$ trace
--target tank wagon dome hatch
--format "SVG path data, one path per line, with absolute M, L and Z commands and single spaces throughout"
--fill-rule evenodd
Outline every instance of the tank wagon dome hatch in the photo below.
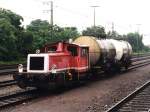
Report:
M 101 50 L 101 49 L 97 41 L 96 42 L 96 38 L 91 36 L 81 36 L 77 38 L 73 41 L 74 44 L 81 45 L 79 46 L 85 45 L 89 46 L 89 50 L 90 58 L 91 65 L 95 65 L 100 58 L 101 52 L 100 54 Z

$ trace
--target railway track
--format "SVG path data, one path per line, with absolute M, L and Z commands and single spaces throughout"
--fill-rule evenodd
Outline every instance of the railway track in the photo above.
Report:
M 150 59 L 150 56 L 147 56 L 143 57 L 138 57 L 130 59 L 132 60 L 132 62 L 140 61 L 143 60 Z
M 18 83 L 16 81 L 12 79 L 12 80 L 1 81 L 0 83 L 0 87 L 11 86 L 12 85 L 16 85 Z M 140 63 L 132 65 L 133 66 L 129 67 L 129 71 L 130 70 L 140 67 L 145 66 L 150 64 L 150 60 L 148 61 L 140 62 Z M 11 73 L 13 74 L 12 71 Z
M 140 87 L 138 88 L 126 97 L 120 101 L 108 110 L 105 112 L 150 112 L 150 81 L 147 82 Z
M 5 108 L 11 106 L 22 103 L 23 102 L 31 100 L 42 96 L 43 94 L 43 96 L 47 94 L 48 93 L 44 93 L 34 88 L 33 89 L 25 90 L 20 90 L 13 93 L 10 93 L 3 96 L 0 96 L 0 110 Z M 122 106 L 132 98 L 135 97 L 136 94 L 141 93 L 142 89 L 143 90 L 148 87 L 149 87 L 149 89 L 145 91 L 149 91 L 149 96 L 148 96 L 150 99 L 150 80 L 149 82 L 145 84 L 141 87 L 139 88 L 128 96 L 129 97 L 125 98 L 110 109 L 106 112 L 129 112 L 129 110 L 125 110 L 125 109 L 129 109 L 131 107 L 123 107 L 123 109 L 120 107 Z M 144 63 L 140 65 L 135 67 L 134 67 L 128 69 L 132 69 L 146 65 Z M 148 93 L 144 93 L 144 94 L 142 92 L 142 95 L 145 95 Z M 132 102 L 137 102 L 137 105 L 139 101 L 134 101 Z M 150 60 L 149 62 L 146 64 L 150 64 Z M 150 106 L 150 100 L 148 105 Z M 119 107 L 115 107 L 117 106 L 119 105 Z M 133 109 L 132 107 L 130 110 Z M 129 105 L 127 104 L 126 104 L 127 106 Z M 135 112 L 135 111 L 136 110 L 132 111 Z M 136 98 L 139 99 L 141 98 Z M 142 102 L 143 103 L 145 100 Z M 146 99 L 148 99 L 147 97 Z M 123 101 L 124 100 L 126 101 Z M 120 110 L 117 110 L 118 109 Z
M 141 62 L 140 62 L 136 64 L 132 64 L 129 68 L 129 70 L 130 70 L 144 66 L 145 66 L 150 64 L 150 60 L 146 61 L 148 60 Z
M 14 85 L 18 83 L 14 80 L 7 80 L 5 81 L 0 82 L 0 87 L 4 87 Z
M 13 93 L 5 94 L 7 95 L 0 96 L 0 109 L 2 109 L 6 107 L 11 105 L 11 106 L 15 104 L 20 103 L 24 101 L 31 100 L 31 99 L 39 97 L 41 95 L 39 91 L 37 89 L 31 88 L 33 89 L 24 90 L 20 90 Z
M 40 93 L 38 90 L 34 89 L 30 89 L 32 90 L 20 90 L 19 92 L 11 93 L 10 95 L 10 93 L 4 96 L 0 96 L 0 109 L 4 108 L 5 107 L 10 106 L 15 104 L 20 103 L 24 101 L 26 101 L 30 99 L 33 99 L 38 97 L 42 94 L 44 93 Z M 16 81 L 12 80 L 8 80 L 6 81 L 0 82 L 0 87 L 2 87 L 14 85 L 16 84 Z M 137 68 L 143 66 L 150 64 L 150 60 L 148 61 L 142 62 L 131 66 L 129 69 L 129 70 Z M 147 59 L 149 58 L 145 58 L 143 59 Z M 11 71 L 10 69 L 10 73 L 12 73 Z M 1 74 L 1 70 L 0 72 Z

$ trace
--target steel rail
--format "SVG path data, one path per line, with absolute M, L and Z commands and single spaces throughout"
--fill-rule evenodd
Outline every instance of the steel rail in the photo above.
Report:
M 132 58 L 131 61 L 134 62 L 143 60 L 150 59 L 150 56 L 146 56 L 144 57 Z
M 31 89 L 29 90 L 24 90 L 16 91 L 16 93 L 13 93 L 2 96 L 0 96 L 0 110 L 5 108 L 6 107 L 11 106 L 24 101 L 30 100 L 39 96 L 40 96 L 39 91 L 36 89 Z
M 3 87 L 14 85 L 16 85 L 18 83 L 14 80 L 8 80 L 0 82 L 0 88 Z
M 7 80 L 5 81 L 0 82 L 0 87 L 8 86 L 15 85 L 18 83 L 14 80 Z M 128 70 L 130 70 L 144 66 L 149 65 L 150 64 L 150 60 L 148 61 L 143 62 L 130 66 Z
M 141 63 L 134 64 L 129 67 L 129 70 L 137 68 L 148 65 L 150 64 L 150 59 L 149 61 L 139 62 Z
M 37 95 L 37 90 L 33 90 L 29 91 L 25 91 L 17 93 L 10 94 L 5 96 L 0 96 L 0 108 L 4 108 L 3 107 L 12 105 L 18 103 L 16 102 L 21 102 L 26 100 L 35 98 L 36 97 L 40 95 L 38 93 Z M 12 85 L 16 84 L 16 81 L 12 80 L 7 80 L 9 81 L 0 82 L 0 87 L 3 87 Z M 129 69 L 129 70 L 140 67 L 146 65 L 150 64 L 150 61 L 145 61 L 147 62 L 143 62 L 137 65 L 132 65 Z M 34 96 L 34 91 L 36 91 L 36 93 Z M 7 71 L 13 73 L 11 72 L 12 68 L 10 71 Z M 12 71 L 15 72 L 16 68 L 15 70 Z M 0 72 L 1 74 L 1 69 Z M 4 70 L 3 72 L 5 72 Z
M 120 110 L 122 106 L 126 104 L 133 99 L 146 88 L 149 86 L 150 86 L 150 81 L 147 82 L 138 88 L 136 88 L 136 90 L 131 93 L 120 101 L 106 111 L 107 112 L 121 112 L 121 110 Z M 131 112 L 131 110 L 126 110 L 126 112 L 129 111 Z M 150 106 L 150 101 L 149 104 Z

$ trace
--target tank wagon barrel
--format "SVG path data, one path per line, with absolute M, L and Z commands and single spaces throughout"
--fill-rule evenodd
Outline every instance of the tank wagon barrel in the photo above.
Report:
M 87 45 L 89 46 L 89 50 L 90 64 L 92 66 L 99 65 L 104 66 L 102 65 L 109 66 L 110 66 L 115 63 L 116 64 L 120 63 L 127 67 L 132 62 L 129 62 L 131 57 L 132 52 L 132 48 L 130 44 L 128 42 L 124 41 L 117 40 L 111 39 L 98 39 L 94 37 L 88 36 L 81 36 L 77 38 L 72 42 L 78 45 Z

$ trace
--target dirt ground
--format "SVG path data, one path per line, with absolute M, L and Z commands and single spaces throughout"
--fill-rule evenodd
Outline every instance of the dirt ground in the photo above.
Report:
M 112 77 L 106 78 L 100 78 L 96 81 L 92 81 L 83 85 L 82 86 L 67 90 L 65 90 L 59 93 L 52 93 L 49 95 L 45 97 L 39 98 L 10 108 L 2 111 L 3 112 L 102 112 L 106 110 L 116 103 L 116 102 L 120 100 L 141 85 L 150 79 L 150 65 L 145 67 L 144 67 L 133 70 L 127 73 L 119 74 Z

